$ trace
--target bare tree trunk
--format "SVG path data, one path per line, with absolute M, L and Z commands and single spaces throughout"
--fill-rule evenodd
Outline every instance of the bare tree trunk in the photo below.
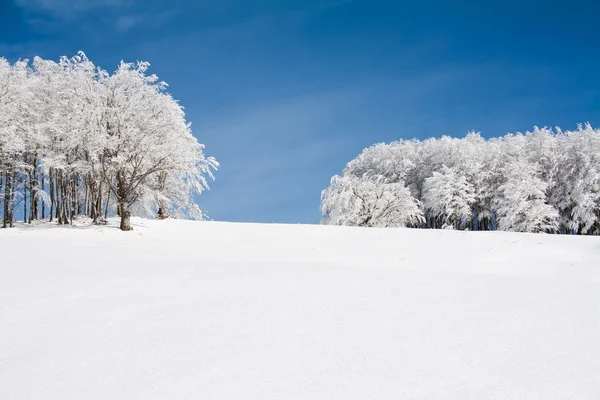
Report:
M 127 185 L 124 175 L 120 170 L 116 175 L 117 181 L 117 198 L 119 206 L 118 207 L 121 219 L 120 228 L 123 231 L 128 231 L 132 230 L 130 220 L 131 214 L 130 209 L 130 205 L 128 200 L 130 193 L 130 189 Z
M 78 210 L 77 209 L 77 198 L 76 196 L 77 194 L 75 178 L 72 176 L 70 184 L 71 192 L 71 205 L 70 220 L 70 224 L 73 225 L 73 221 L 74 215 Z
M 89 216 L 90 216 L 90 206 L 89 208 L 90 200 L 90 186 L 86 178 L 85 191 L 84 215 Z
M 84 205 L 81 198 L 79 189 L 81 185 L 81 180 L 79 176 L 80 175 L 75 175 L 74 186 L 74 197 L 76 209 L 76 211 L 75 215 L 78 216 L 82 215 L 83 211 L 82 212 L 83 208 Z
M 50 202 L 49 218 L 50 222 L 52 222 L 54 215 L 54 209 L 56 201 L 55 200 L 54 179 L 54 172 L 53 168 L 49 168 L 49 180 Z
M 70 193 L 69 188 L 69 184 L 65 175 L 61 172 L 62 194 L 62 207 L 63 223 L 68 225 L 70 216 L 69 215 Z
M 43 170 L 42 169 L 41 176 L 41 189 L 43 193 L 45 190 L 45 174 Z M 41 205 L 41 216 L 42 220 L 45 219 L 45 201 L 42 200 Z
M 106 220 L 108 217 L 108 210 L 110 202 L 110 198 L 111 192 L 110 189 L 107 194 L 107 200 L 105 208 L 104 217 Z
M 14 212 L 15 202 L 16 192 L 17 172 L 13 170 L 12 184 L 10 200 L 10 207 L 9 216 L 10 228 L 14 227 Z
M 29 216 L 29 224 L 32 224 L 31 223 L 34 218 L 35 205 L 34 186 L 34 177 L 35 171 L 31 171 L 29 175 L 30 187 L 30 195 Z
M 168 217 L 164 209 L 164 207 L 161 200 L 160 202 L 159 200 L 158 216 L 157 214 L 158 219 L 165 219 Z
M 51 178 L 51 210 L 50 214 L 51 214 L 50 218 L 51 222 L 54 216 L 60 222 L 58 208 L 59 210 L 58 191 L 58 186 L 57 179 L 58 179 L 56 171 L 53 168 L 50 176 Z
M 159 192 L 160 194 L 165 193 L 164 192 L 166 188 L 166 182 L 168 175 L 168 173 L 164 172 L 162 172 L 158 174 L 158 185 Z M 158 205 L 158 216 L 157 214 L 158 219 L 166 219 L 168 216 L 165 210 L 164 203 L 164 201 L 159 198 L 157 201 Z
M 103 184 L 101 181 L 98 185 L 97 196 L 97 202 L 96 206 L 97 216 L 96 218 L 100 217 L 102 213 L 102 200 L 103 194 L 102 190 L 103 188 Z
M 63 223 L 63 198 L 64 194 L 62 182 L 62 171 L 57 172 L 56 181 L 56 194 L 57 198 L 56 213 L 56 217 L 60 225 L 64 224 Z
M 29 223 L 30 225 L 33 219 L 34 221 L 35 203 L 35 193 L 34 189 L 35 171 L 33 171 L 29 174 L 30 188 L 30 195 L 29 216 Z
M 7 167 L 5 171 L 5 175 L 4 196 L 4 200 L 3 223 L 3 228 L 6 228 L 9 222 L 10 212 L 9 208 L 11 192 L 11 177 Z
M 26 174 L 23 174 L 23 222 L 27 224 L 27 179 Z
M 63 171 L 60 171 L 60 176 L 61 198 L 61 210 L 62 224 L 68 224 L 69 220 L 69 214 L 68 216 L 69 208 L 69 198 L 68 183 L 65 182 L 65 175 Z
M 123 231 L 128 231 L 132 230 L 130 218 L 131 218 L 131 214 L 129 206 L 129 204 L 125 202 L 120 202 L 119 207 L 121 211 L 120 212 L 121 216 L 120 229 Z
M 33 164 L 32 173 L 30 177 L 30 194 L 31 198 L 30 215 L 30 220 L 38 220 L 39 216 L 39 193 L 38 168 L 38 158 L 37 153 L 33 155 Z
M 97 186 L 95 182 L 91 182 L 85 190 L 89 190 L 89 206 L 86 201 L 86 207 L 89 212 L 88 216 L 93 219 L 93 223 L 97 223 L 98 215 L 98 211 L 97 204 L 98 206 L 97 197 L 98 194 L 96 188 Z M 86 192 L 86 197 L 88 196 Z
M 62 209 L 62 194 L 63 196 L 62 189 L 62 172 L 57 172 L 55 180 L 56 186 L 56 197 L 57 201 L 56 208 L 56 217 L 60 226 L 63 224 Z

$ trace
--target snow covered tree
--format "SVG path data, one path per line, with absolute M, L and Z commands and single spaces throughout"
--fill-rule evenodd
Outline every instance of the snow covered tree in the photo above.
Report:
M 204 157 L 202 147 L 191 134 L 190 127 L 186 122 L 182 108 L 166 91 L 166 83 L 158 81 L 156 75 L 145 75 L 150 64 L 141 62 L 136 64 L 122 63 L 116 73 L 104 80 L 106 99 L 106 112 L 103 118 L 103 147 L 100 155 L 101 175 L 115 196 L 118 203 L 122 230 L 130 230 L 131 207 L 149 191 L 153 189 L 151 184 L 153 175 L 157 176 L 156 180 L 159 184 L 162 176 L 163 186 L 167 175 L 179 176 L 189 191 L 201 192 L 207 185 L 204 175 L 212 176 L 211 169 L 218 165 L 215 161 Z M 161 202 L 167 199 L 164 189 L 160 195 Z M 191 197 L 187 196 L 183 205 L 189 205 Z M 154 185 L 154 190 L 160 190 L 160 184 Z M 171 200 L 181 200 L 180 196 Z
M 24 114 L 28 111 L 25 99 L 27 93 L 26 86 L 27 62 L 20 61 L 11 66 L 5 59 L 0 58 L 0 185 L 5 190 L 2 197 L 3 207 L 3 227 L 13 226 L 15 204 L 18 194 L 17 190 L 19 185 L 20 169 L 23 165 L 23 156 L 25 152 L 25 147 L 23 131 L 24 127 Z
M 559 159 L 556 188 L 553 199 L 557 204 L 557 208 L 562 211 L 562 218 L 566 228 L 569 232 L 585 234 L 600 234 L 600 134 L 588 124 L 584 126 L 579 125 L 577 131 L 567 132 L 562 136 Z
M 475 200 L 474 189 L 465 176 L 459 175 L 457 171 L 444 165 L 440 172 L 434 172 L 432 177 L 426 179 L 424 183 L 424 194 L 423 199 L 424 207 L 431 212 L 435 219 L 435 226 L 455 229 L 459 229 L 467 224 L 472 216 L 472 209 L 471 207 Z
M 526 231 L 586 234 L 600 234 L 600 131 L 587 124 L 572 131 L 535 127 L 531 132 L 508 134 L 502 137 L 486 140 L 478 133 L 470 132 L 462 140 L 445 136 L 423 140 L 402 140 L 388 144 L 380 143 L 366 149 L 346 166 L 343 175 L 363 182 L 400 183 L 408 188 L 413 198 L 418 202 L 426 222 L 410 226 L 435 228 L 444 226 L 459 229 L 489 230 L 498 229 Z M 324 214 L 323 223 L 337 223 L 343 216 L 333 220 Z
M 194 138 L 181 106 L 166 91 L 167 85 L 155 76 L 146 74 L 149 64 L 145 62 L 134 64 L 122 63 L 115 73 L 110 74 L 94 65 L 83 52 L 71 58 L 63 57 L 57 62 L 36 57 L 32 63 L 20 61 L 12 65 L 0 58 L 0 186 L 4 226 L 13 225 L 15 204 L 23 204 L 23 217 L 30 222 L 46 215 L 46 206 L 50 207 L 48 218 L 62 224 L 72 223 L 74 218 L 85 214 L 95 221 L 115 210 L 121 218 L 121 230 L 131 230 L 130 218 L 132 210 L 144 215 L 170 214 L 180 217 L 202 218 L 203 214 L 194 201 L 194 196 L 206 189 L 218 164 L 213 158 L 203 156 L 204 147 Z
M 410 226 L 414 224 L 423 222 L 423 217 L 417 201 L 412 197 L 409 191 L 402 182 L 396 183 L 383 183 L 370 179 L 365 180 L 350 176 L 334 176 L 331 186 L 322 192 L 322 211 L 324 216 L 323 224 L 376 227 Z
M 505 182 L 500 186 L 498 196 L 495 201 L 498 218 L 498 228 L 501 230 L 523 232 L 555 232 L 558 228 L 558 211 L 546 202 L 546 192 L 548 185 L 537 176 L 538 172 L 536 166 L 522 159 L 517 159 L 509 162 L 504 169 Z

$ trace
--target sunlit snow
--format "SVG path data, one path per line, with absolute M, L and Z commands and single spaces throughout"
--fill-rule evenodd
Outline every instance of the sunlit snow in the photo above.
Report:
M 120 232 L 116 227 L 97 227 L 81 224 L 75 227 L 24 226 L 0 231 L 0 399 L 275 399 L 536 398 L 591 399 L 600 396 L 600 242 L 599 238 L 532 234 L 288 225 L 133 220 L 134 232 Z

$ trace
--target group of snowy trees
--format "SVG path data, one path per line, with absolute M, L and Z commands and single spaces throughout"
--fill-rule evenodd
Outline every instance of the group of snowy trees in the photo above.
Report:
M 594 130 L 589 124 L 572 131 L 534 128 L 533 132 L 510 134 L 500 138 L 485 140 L 477 133 L 472 132 L 460 139 L 445 136 L 439 139 L 399 141 L 388 144 L 377 144 L 364 150 L 357 158 L 348 163 L 341 176 L 333 177 L 330 186 L 322 192 L 322 208 L 324 224 L 367 226 L 405 226 L 419 228 L 443 228 L 467 230 L 493 230 L 600 235 L 600 130 Z
M 203 147 L 192 135 L 181 106 L 166 91 L 167 85 L 155 76 L 147 74 L 148 62 L 122 63 L 112 75 L 96 66 L 81 52 L 73 58 L 63 57 L 57 62 L 36 57 L 33 62 L 19 61 L 11 64 L 0 57 L 0 201 L 4 227 L 13 225 L 17 210 L 21 210 L 24 221 L 48 218 L 62 224 L 72 223 L 74 217 L 85 215 L 96 221 L 114 214 L 121 216 L 121 230 L 131 230 L 130 214 L 202 218 L 202 213 L 194 201 L 194 196 L 207 188 L 207 180 L 218 165 L 215 160 L 204 156 Z

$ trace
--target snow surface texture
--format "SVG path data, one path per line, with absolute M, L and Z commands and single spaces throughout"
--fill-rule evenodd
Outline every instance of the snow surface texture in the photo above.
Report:
M 600 399 L 600 238 L 509 233 L 219 223 L 134 220 L 135 232 L 121 232 L 112 227 L 18 228 L 0 231 L 0 399 L 397 399 L 405 398 Z

